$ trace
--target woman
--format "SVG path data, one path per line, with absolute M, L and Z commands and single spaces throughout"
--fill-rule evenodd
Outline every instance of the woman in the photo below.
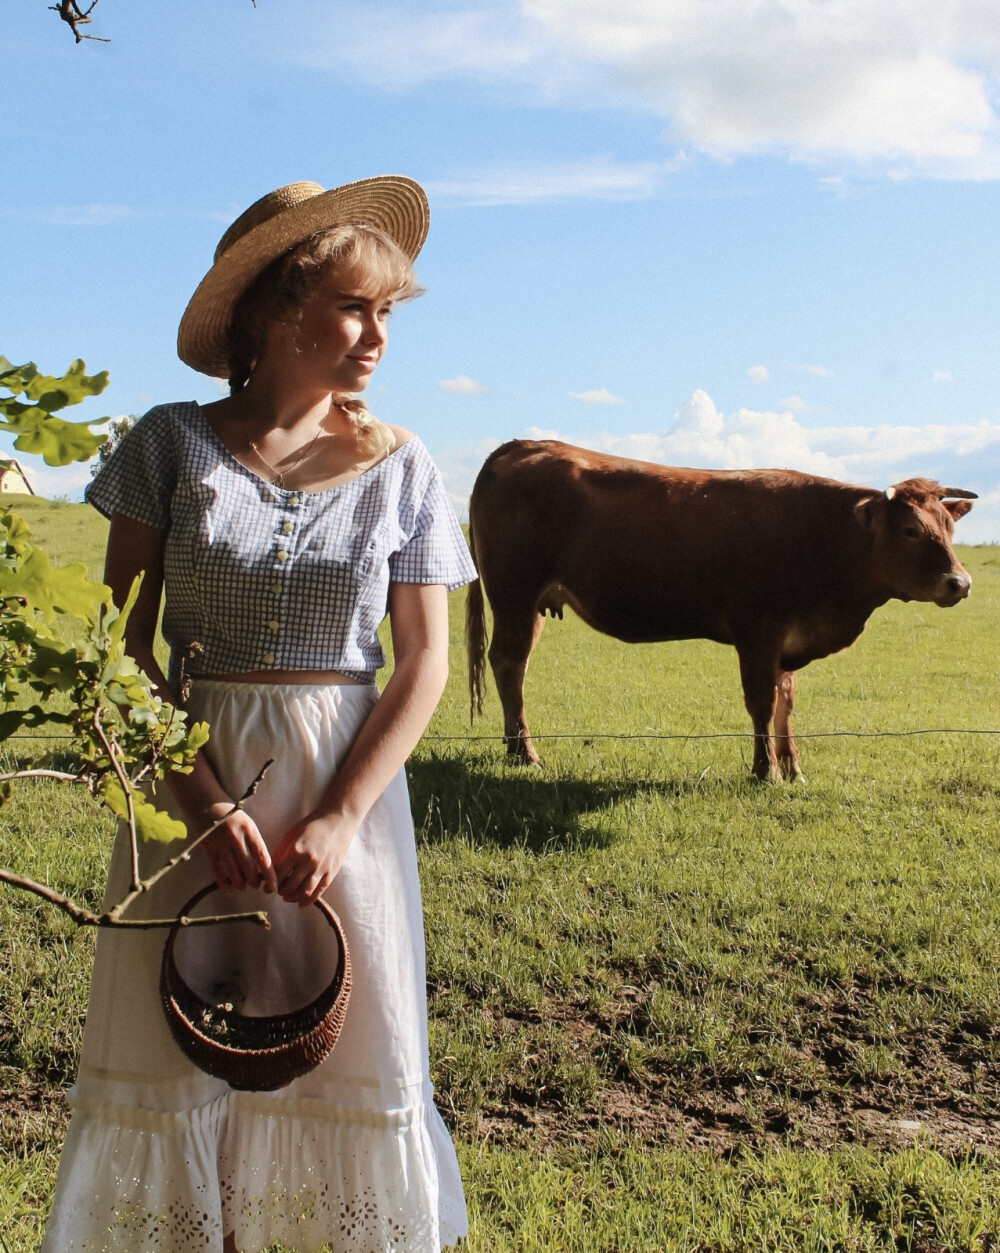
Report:
M 466 1217 L 454 1149 L 433 1103 L 428 1073 L 423 934 L 414 845 L 403 766 L 438 702 L 447 674 L 447 590 L 476 574 L 436 471 L 419 439 L 376 421 L 358 400 L 384 352 L 392 304 L 419 293 L 411 264 L 426 235 L 429 214 L 422 190 L 409 180 L 385 176 L 325 192 L 315 184 L 293 184 L 257 201 L 227 232 L 181 323 L 177 351 L 196 370 L 230 379 L 230 397 L 203 407 L 193 402 L 156 407 L 137 424 L 87 491 L 90 501 L 111 519 L 105 575 L 120 605 L 137 572 L 146 572 L 127 633 L 129 651 L 173 700 L 189 685 L 188 714 L 211 723 L 211 742 L 190 775 L 172 778 L 173 801 L 195 834 L 229 811 L 266 759 L 275 759 L 255 796 L 137 906 L 148 916 L 170 916 L 212 875 L 232 912 L 265 907 L 273 924 L 269 933 L 226 925 L 185 932 L 186 962 L 209 991 L 249 1013 L 276 1013 L 306 1003 L 326 981 L 324 922 L 310 905 L 323 895 L 341 917 L 351 951 L 354 985 L 342 1035 L 328 1060 L 276 1093 L 237 1093 L 190 1064 L 170 1037 L 156 993 L 164 934 L 101 932 L 74 1107 L 44 1249 L 49 1253 L 255 1252 L 275 1242 L 309 1253 L 327 1242 L 333 1251 L 435 1250 L 466 1233 Z M 373 676 L 385 659 L 375 631 L 389 608 L 394 670 L 380 697 Z M 161 675 L 151 650 L 163 590 L 163 633 L 171 647 L 170 680 Z M 128 876 L 127 849 L 120 837 L 112 862 L 107 899 L 120 898 Z M 178 850 L 144 846 L 143 874 Z

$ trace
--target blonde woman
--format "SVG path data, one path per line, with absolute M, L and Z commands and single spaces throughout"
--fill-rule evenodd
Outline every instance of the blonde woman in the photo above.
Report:
M 194 834 L 228 811 L 265 760 L 275 759 L 258 792 L 144 902 L 149 916 L 170 914 L 213 876 L 231 911 L 266 907 L 273 928 L 227 940 L 230 924 L 186 931 L 187 961 L 206 987 L 250 1013 L 276 1013 L 306 1003 L 324 983 L 328 930 L 312 904 L 321 896 L 339 913 L 350 946 L 354 985 L 341 1040 L 320 1067 L 276 1092 L 238 1092 L 194 1067 L 172 1041 L 157 995 L 163 933 L 101 934 L 71 1123 L 44 1249 L 52 1253 L 255 1253 L 276 1242 L 304 1252 L 365 1253 L 398 1248 L 431 1253 L 466 1233 L 465 1206 L 453 1146 L 433 1103 L 428 1071 L 423 928 L 413 836 L 403 767 L 439 700 L 447 674 L 447 591 L 476 576 L 433 462 L 416 436 L 373 419 L 359 399 L 386 349 L 392 306 L 419 293 L 412 266 L 430 220 L 423 191 L 409 179 L 385 176 L 327 191 L 314 184 L 292 184 L 257 201 L 227 232 L 180 325 L 180 357 L 202 373 L 230 379 L 230 396 L 213 404 L 181 403 L 156 407 L 135 426 L 88 490 L 88 500 L 111 519 L 105 575 L 119 604 L 139 571 L 146 573 L 128 631 L 129 650 L 175 700 L 183 669 L 190 682 L 189 714 L 211 723 L 211 742 L 191 775 L 173 780 L 174 801 Z M 385 658 L 375 631 L 388 610 L 395 667 L 381 695 L 373 680 Z M 162 676 L 151 651 L 162 595 L 171 674 Z M 118 840 L 107 895 L 117 900 L 128 877 L 127 850 Z M 144 874 L 177 850 L 146 846 Z

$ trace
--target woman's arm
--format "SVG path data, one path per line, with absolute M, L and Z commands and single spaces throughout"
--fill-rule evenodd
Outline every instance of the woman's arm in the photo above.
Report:
M 111 518 L 104 575 L 117 605 L 124 605 L 136 575 L 145 572 L 140 591 L 126 627 L 125 640 L 127 650 L 154 683 L 157 694 L 172 703 L 177 703 L 154 656 L 153 647 L 162 593 L 165 532 L 115 512 Z M 239 810 L 203 844 L 218 886 L 224 889 L 263 885 L 269 892 L 275 890 L 276 882 L 268 851 L 253 819 Z M 203 830 L 232 808 L 233 802 L 222 789 L 204 753 L 199 753 L 191 773 L 166 776 L 194 834 Z
M 346 758 L 315 810 L 288 830 L 273 859 L 282 898 L 305 905 L 313 902 L 329 887 L 343 863 L 352 840 L 365 815 L 412 752 L 439 702 L 448 674 L 448 623 L 447 592 L 445 586 L 392 582 L 389 589 L 389 606 L 394 658 L 394 672 Z

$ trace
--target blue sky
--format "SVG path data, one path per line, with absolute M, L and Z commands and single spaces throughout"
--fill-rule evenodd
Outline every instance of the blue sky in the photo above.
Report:
M 428 295 L 395 315 L 391 348 L 367 396 L 373 412 L 419 431 L 437 458 L 459 507 L 487 450 L 503 439 L 541 432 L 625 454 L 680 464 L 791 467 L 881 487 L 915 473 L 978 491 L 983 498 L 957 531 L 966 542 L 1000 540 L 1000 31 L 993 0 L 504 0 L 476 5 L 460 0 L 257 0 L 174 0 L 163 6 L 100 0 L 88 31 L 113 41 L 78 45 L 43 0 L 23 0 L 5 13 L 3 256 L 5 290 L 0 352 L 56 372 L 78 354 L 113 378 L 90 412 L 139 413 L 160 400 L 217 398 L 220 389 L 175 359 L 176 324 L 227 223 L 261 193 L 298 178 L 333 184 L 388 171 L 414 176 L 429 190 L 432 232 L 418 267 Z M 77 498 L 90 472 L 33 468 L 40 491 Z

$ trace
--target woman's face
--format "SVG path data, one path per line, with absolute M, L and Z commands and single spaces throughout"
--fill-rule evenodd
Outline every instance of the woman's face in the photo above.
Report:
M 330 270 L 304 300 L 295 319 L 273 324 L 271 329 L 291 352 L 290 366 L 302 381 L 313 382 L 334 393 L 357 393 L 365 389 L 387 346 L 388 322 L 392 309 L 392 300 L 376 289 L 374 282 L 349 271 Z

